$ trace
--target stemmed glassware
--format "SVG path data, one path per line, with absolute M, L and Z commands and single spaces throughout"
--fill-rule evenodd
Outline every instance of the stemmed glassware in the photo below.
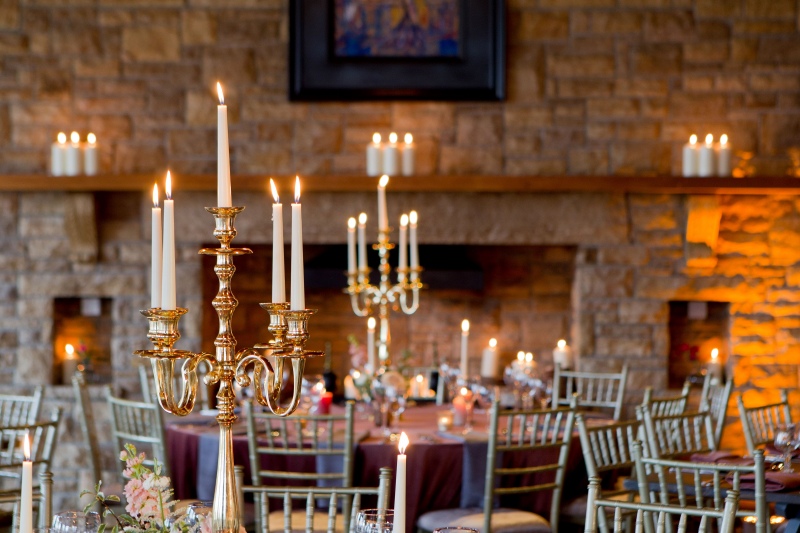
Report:
M 368 509 L 359 511 L 356 517 L 355 533 L 392 533 L 394 512 L 393 509 Z
M 784 472 L 794 472 L 792 465 L 792 452 L 797 449 L 800 444 L 797 433 L 799 428 L 794 424 L 779 424 L 776 429 L 774 435 L 774 446 L 783 453 L 784 459 L 782 470 Z
M 96 532 L 101 524 L 101 518 L 99 513 L 95 512 L 89 512 L 85 513 L 77 511 L 66 511 L 55 514 L 52 521 L 52 531 L 55 533 L 91 533 Z

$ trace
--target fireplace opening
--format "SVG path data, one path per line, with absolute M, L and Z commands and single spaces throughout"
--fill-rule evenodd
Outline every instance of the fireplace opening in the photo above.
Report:
M 53 370 L 53 384 L 71 384 L 72 374 L 77 370 L 84 371 L 87 383 L 110 383 L 112 379 L 111 359 L 112 303 L 110 298 L 55 298 L 54 303 L 54 323 L 53 346 L 54 359 Z
M 672 389 L 680 389 L 686 379 L 695 382 L 701 381 L 706 373 L 710 373 L 722 380 L 726 379 L 726 369 L 729 350 L 729 306 L 728 302 L 696 301 L 670 301 L 669 306 L 669 331 L 670 345 L 668 367 L 668 387 Z M 711 357 L 716 349 L 716 358 Z
M 550 360 L 557 340 L 569 337 L 571 314 L 571 294 L 574 277 L 576 248 L 568 246 L 525 246 L 421 245 L 419 251 L 424 288 L 420 293 L 420 307 L 414 315 L 391 312 L 391 357 L 394 364 L 409 368 L 428 367 L 445 361 L 457 364 L 461 336 L 460 323 L 465 318 L 470 319 L 469 356 L 470 373 L 479 374 L 482 352 L 491 338 L 497 338 L 501 368 L 512 361 L 519 350 L 530 351 L 538 358 Z M 330 367 L 340 381 L 352 367 L 348 340 L 349 336 L 362 343 L 366 342 L 366 319 L 354 315 L 349 297 L 346 293 L 347 245 L 305 245 L 304 249 L 306 306 L 320 311 L 309 320 L 309 349 L 322 350 L 329 347 Z M 271 245 L 255 245 L 251 255 L 237 257 L 232 289 L 240 304 L 233 317 L 232 328 L 239 350 L 268 340 L 268 314 L 257 305 L 271 299 Z M 213 309 L 209 303 L 203 307 L 203 350 L 211 352 L 219 324 Z M 203 301 L 211 302 L 220 284 L 213 271 L 214 258 L 205 256 L 203 267 Z M 368 260 L 373 285 L 378 282 L 378 254 L 370 248 Z M 308 360 L 306 373 L 322 374 L 326 362 L 320 358 Z M 288 246 L 284 254 L 288 273 L 290 252 Z M 393 268 L 396 264 L 396 252 L 391 258 Z M 290 281 L 287 276 L 287 294 Z M 392 282 L 397 280 L 393 271 Z

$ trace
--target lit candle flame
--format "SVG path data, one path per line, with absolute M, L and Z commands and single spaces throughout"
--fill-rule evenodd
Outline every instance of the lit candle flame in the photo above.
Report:
M 405 227 L 408 225 L 409 221 L 409 216 L 406 214 L 402 214 L 400 219 L 400 223 L 401 227 Z
M 533 356 L 532 352 L 527 352 L 525 355 L 525 361 L 529 363 L 533 361 Z
M 389 176 L 385 174 L 383 175 L 382 175 L 379 181 L 379 187 L 381 188 L 385 188 L 388 184 L 389 180 Z
M 381 141 L 381 137 L 380 133 L 376 133 L 378 132 L 374 133 L 372 138 L 374 144 L 379 145 Z
M 564 339 L 560 339 L 557 343 L 557 347 L 562 350 L 565 348 L 567 343 L 566 342 Z
M 219 101 L 219 105 L 225 105 L 224 102 L 224 97 L 222 89 L 220 82 L 217 82 L 217 90 Z
M 497 346 L 497 342 L 498 342 L 496 338 L 491 338 L 489 341 L 489 346 L 490 348 L 494 348 Z
M 300 203 L 300 196 L 301 192 L 299 176 L 296 176 L 295 191 L 295 203 L 298 204 Z
M 276 204 L 280 204 L 280 201 L 277 189 L 273 179 L 271 177 L 269 181 L 274 201 Z
M 398 136 L 395 132 L 391 132 L 389 136 L 389 140 L 391 144 L 396 144 L 398 137 Z
M 719 349 L 715 348 L 711 350 L 711 359 L 712 361 L 716 361 L 718 357 L 719 353 Z
M 519 362 L 523 362 L 525 358 L 525 352 L 523 351 L 518 351 L 517 355 L 517 359 Z
M 424 379 L 422 375 L 423 374 L 418 374 L 415 379 L 416 379 L 417 383 L 422 383 L 423 379 Z
M 727 134 L 722 134 L 720 138 L 720 143 L 723 147 L 727 144 L 728 140 L 728 138 Z
M 366 224 L 367 219 L 367 215 L 366 213 L 362 213 L 359 215 L 358 222 L 360 226 L 362 226 Z
M 59 132 L 57 136 L 58 143 L 61 144 L 65 144 L 67 139 L 67 137 L 65 133 L 63 132 Z
M 358 370 L 354 370 L 352 375 L 354 380 L 358 380 L 360 378 L 361 374 Z
M 31 447 L 29 433 L 28 435 L 27 431 L 23 439 L 23 449 L 24 461 L 31 461 Z
M 461 387 L 460 391 L 460 395 L 463 396 L 467 396 L 469 393 L 470 392 L 468 388 L 466 387 Z
M 409 222 L 412 226 L 417 224 L 418 216 L 416 211 L 411 211 L 409 214 Z
M 354 217 L 350 217 L 348 220 L 348 228 L 353 229 L 356 227 L 356 220 Z
M 713 143 L 713 135 L 709 133 L 710 134 L 707 134 L 705 138 L 705 142 L 707 146 L 711 146 Z
M 74 354 L 75 350 L 73 345 L 69 343 L 65 345 L 65 351 L 69 359 Z
M 411 133 L 406 133 L 404 136 L 404 140 L 405 144 L 412 144 L 413 142 L 413 137 Z
M 87 142 L 90 144 L 95 144 L 96 142 L 96 138 L 95 134 L 90 132 L 87 136 Z
M 157 183 L 155 183 L 153 189 L 153 196 L 152 194 L 153 202 L 153 206 L 158 208 L 159 204 L 159 199 L 158 188 Z
M 70 138 L 71 142 L 76 144 L 79 143 L 80 139 L 78 132 L 74 131 L 70 134 Z
M 409 444 L 409 439 L 405 432 L 402 432 L 398 443 L 398 450 L 401 455 L 405 455 L 405 451 Z
M 373 317 L 369 317 L 368 320 L 368 329 L 372 331 L 374 331 L 376 327 L 376 319 Z
M 696 145 L 697 141 L 697 136 L 696 134 L 692 134 L 689 141 L 691 145 Z
M 171 200 L 172 198 L 171 193 L 172 195 L 171 175 L 170 171 L 167 171 L 166 181 L 165 185 L 166 199 L 170 199 Z
M 470 328 L 470 324 L 468 319 L 464 319 L 461 324 L 461 329 L 463 333 L 468 333 Z

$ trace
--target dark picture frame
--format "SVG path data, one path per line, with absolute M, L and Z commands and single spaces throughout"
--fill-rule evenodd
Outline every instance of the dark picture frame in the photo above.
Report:
M 295 101 L 411 100 L 446 100 L 497 101 L 505 98 L 505 0 L 459 0 L 459 54 L 454 57 L 337 57 L 334 53 L 334 0 L 290 0 L 290 52 L 289 99 Z

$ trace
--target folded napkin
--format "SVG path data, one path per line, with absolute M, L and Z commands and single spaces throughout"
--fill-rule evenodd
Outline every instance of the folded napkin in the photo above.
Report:
M 694 462 L 722 464 L 745 465 L 754 463 L 753 459 L 741 456 L 728 451 L 715 451 L 708 453 L 696 453 L 691 455 L 690 461 Z
M 768 492 L 778 492 L 784 490 L 792 490 L 800 488 L 800 473 L 787 473 L 775 471 L 767 471 L 765 474 L 765 490 Z M 740 479 L 740 488 L 744 490 L 755 490 L 755 479 L 754 474 L 743 474 Z

